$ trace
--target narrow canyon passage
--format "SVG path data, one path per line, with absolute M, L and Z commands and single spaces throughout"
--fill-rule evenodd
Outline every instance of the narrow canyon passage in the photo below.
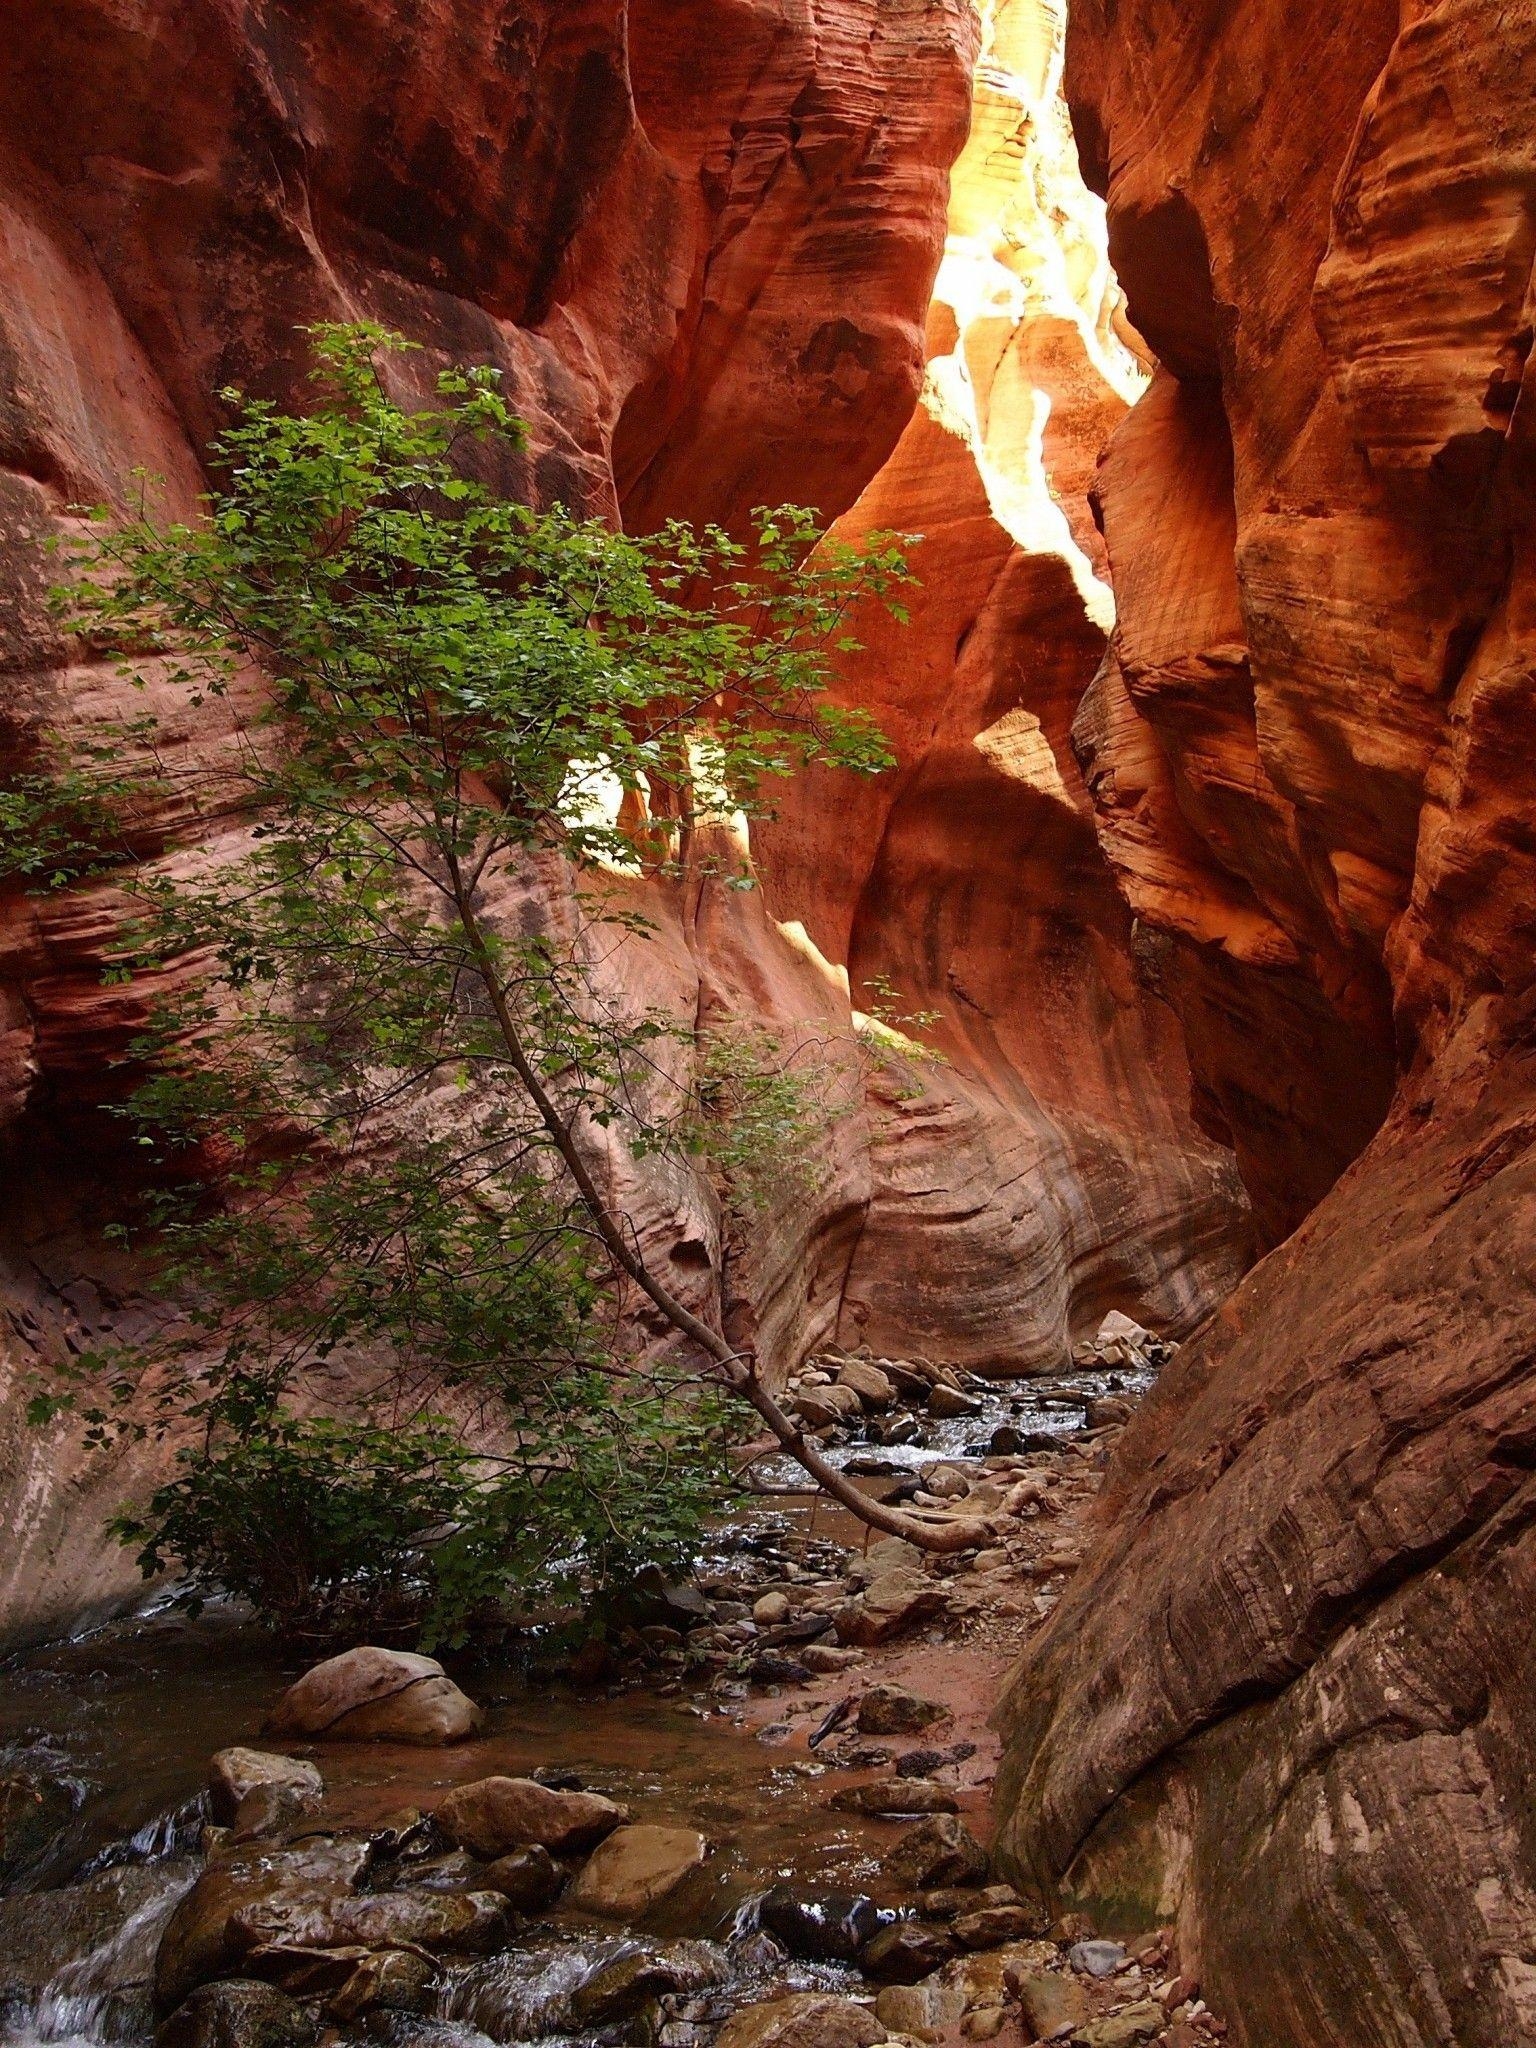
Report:
M 489 362 L 528 434 L 476 456 L 495 492 L 649 535 L 676 518 L 746 534 L 755 505 L 809 505 L 836 547 L 907 535 L 907 620 L 860 614 L 829 675 L 835 705 L 873 716 L 894 758 L 877 776 L 804 769 L 732 847 L 751 889 L 698 862 L 610 878 L 627 926 L 593 972 L 614 1015 L 669 1019 L 657 1093 L 689 1089 L 715 1043 L 754 1033 L 821 1078 L 807 1172 L 736 1225 L 700 1163 L 587 1132 L 594 1175 L 677 1298 L 760 1364 L 822 1447 L 874 1492 L 975 1523 L 974 1579 L 901 1557 L 871 1578 L 858 1530 L 759 1504 L 775 1566 L 710 1594 L 737 1683 L 716 1751 L 671 1706 L 593 1703 L 591 1739 L 539 1721 L 510 1676 L 480 1763 L 497 1773 L 612 1765 L 649 1824 L 739 1830 L 760 1761 L 772 1823 L 741 1869 L 860 1894 L 892 1839 L 870 1816 L 827 1821 L 804 1700 L 832 1709 L 886 1668 L 770 1662 L 866 1629 L 873 1585 L 911 1571 L 913 1657 L 890 1681 L 957 1704 L 930 1776 L 989 1846 L 994 1929 L 1051 1949 L 1015 1970 L 1086 1992 L 1059 2015 L 983 1968 L 959 2006 L 875 2003 L 839 1954 L 801 2044 L 890 2038 L 1232 2042 L 1251 2048 L 1499 2048 L 1536 2039 L 1532 1465 L 1532 626 L 1525 608 L 1536 10 L 1465 0 L 1230 8 L 1203 1 L 809 0 L 16 0 L 0 52 L 0 767 L 19 788 L 52 735 L 88 742 L 139 703 L 104 647 L 67 635 L 46 594 L 82 504 L 130 508 L 148 471 L 166 517 L 195 517 L 233 388 L 300 408 L 313 323 L 370 320 L 420 345 L 389 371 L 402 402 L 428 403 L 438 370 Z M 138 1988 L 204 1815 L 154 1828 L 307 1659 L 211 1634 L 211 1681 L 133 1807 L 76 1648 L 144 1597 L 137 1566 L 106 1524 L 165 1480 L 175 1447 L 149 1433 L 102 1452 L 35 1396 L 44 1376 L 157 1326 L 150 1268 L 117 1227 L 143 1191 L 118 1079 L 155 996 L 111 974 L 130 920 L 111 874 L 42 893 L 12 869 L 1 893 L 0 1636 L 24 1711 L 0 1717 L 0 1863 L 19 1898 L 118 1871 L 63 1963 L 108 1950 Z M 180 704 L 163 647 L 147 681 L 162 752 L 216 793 L 245 747 L 246 698 Z M 147 2041 L 143 2006 L 42 2009 L 0 1962 L 0 2030 L 19 2040 Z M 149 817 L 154 857 L 185 881 L 239 849 L 239 819 L 214 800 Z M 150 1721 L 174 1685 L 154 1632 L 102 1637 L 103 1697 Z M 704 2044 L 738 2023 L 698 1954 L 660 1998 L 703 2001 L 692 2018 L 644 2006 L 649 2042 Z M 581 898 L 550 860 L 490 904 L 507 930 L 558 929 Z M 577 1979 L 540 1951 L 552 1991 L 535 2039 L 639 2040 L 641 2001 L 575 2031 Z M 506 2044 L 531 2027 L 521 1978 L 449 2019 Z M 1110 1942 L 1147 1996 L 1110 2008 L 1075 1946 Z M 166 2035 L 161 2048 L 304 2048 L 267 2010 L 248 2034 Z M 672 1686 L 693 1620 L 655 1613 L 647 1684 Z M 341 2037 L 443 2046 L 385 1998 Z M 666 1935 L 725 1948 L 763 1932 L 718 1916 Z M 356 1360 L 327 1369 L 338 1413 L 371 1399 Z M 785 1763 L 749 1731 L 784 1689 Z M 763 1951 L 731 1978 L 737 2004 L 777 1981 Z M 25 1828 L 50 1799 L 70 1807 L 41 1858 Z M 398 1765 L 412 1802 L 465 1771 Z M 666 1334 L 628 1303 L 625 1342 L 659 1353 Z

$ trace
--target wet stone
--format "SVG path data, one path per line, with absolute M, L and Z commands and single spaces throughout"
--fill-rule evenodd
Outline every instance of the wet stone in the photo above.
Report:
M 867 1895 L 834 1891 L 816 1894 L 798 1892 L 786 1885 L 778 1885 L 765 1894 L 759 1909 L 759 1923 L 792 1955 L 806 1960 L 850 1962 L 889 1918 Z
M 909 1984 L 918 1982 L 943 1966 L 955 1954 L 955 1944 L 942 1929 L 911 1920 L 902 1920 L 876 1934 L 859 1953 L 859 1966 L 864 1975 L 878 1982 Z
M 319 2033 L 319 2022 L 305 2007 L 270 1985 L 249 1980 L 218 1981 L 199 1987 L 158 2027 L 154 2048 L 311 2048 Z
M 850 2000 L 817 1993 L 801 1994 L 745 2008 L 733 2016 L 721 2031 L 715 2048 L 872 2048 L 888 2039 L 886 2028 L 869 2009 Z
M 949 1709 L 941 1703 L 924 1699 L 904 1688 L 894 1684 L 880 1684 L 865 1693 L 858 1706 L 857 1725 L 860 1733 L 883 1736 L 921 1733 L 934 1723 L 947 1717 Z
M 986 1853 L 957 1814 L 932 1816 L 904 1834 L 885 1858 L 883 1868 L 888 1877 L 919 1891 L 984 1881 L 988 1867 Z
M 836 1810 L 858 1812 L 877 1817 L 905 1818 L 917 1815 L 954 1815 L 958 1810 L 957 1798 L 949 1789 L 927 1779 L 900 1777 L 838 1791 L 829 1802 Z

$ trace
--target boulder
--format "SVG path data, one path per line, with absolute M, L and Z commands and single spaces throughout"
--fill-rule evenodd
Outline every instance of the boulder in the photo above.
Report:
M 955 1954 L 955 1943 L 943 1930 L 914 1920 L 904 1919 L 876 1933 L 859 1953 L 858 1962 L 863 1975 L 877 1982 L 911 1984 L 919 1982 L 943 1966 Z
M 1157 1341 L 1150 1332 L 1132 1318 L 1117 1310 L 1110 1310 L 1099 1325 L 1094 1342 L 1096 1347 L 1102 1347 L 1112 1342 L 1123 1342 L 1137 1350 L 1142 1350 L 1149 1344 Z
M 817 1894 L 801 1893 L 784 1884 L 773 1887 L 759 1903 L 759 1924 L 797 1958 L 816 1961 L 853 1961 L 864 1946 L 889 1919 L 867 1895 L 834 1891 Z
M 689 1828 L 640 1824 L 619 1827 L 599 1844 L 569 1890 L 566 1901 L 568 1906 L 600 1917 L 631 1921 L 640 1919 L 678 1887 L 685 1877 L 705 1860 L 710 1848 L 703 1835 Z
M 37 1769 L 12 1770 L 0 1777 L 0 1889 L 7 1887 L 37 1863 L 73 1816 L 77 1796 L 64 1780 Z
M 950 1709 L 940 1703 L 924 1699 L 904 1688 L 893 1684 L 882 1684 L 873 1687 L 863 1695 L 858 1707 L 857 1726 L 861 1733 L 879 1736 L 917 1734 L 947 1716 Z
M 899 1569 L 874 1580 L 860 1599 L 840 1607 L 833 1620 L 840 1642 L 860 1647 L 876 1647 L 906 1630 L 943 1612 L 947 1601 L 943 1589 L 917 1571 Z
M 889 1376 L 876 1365 L 862 1359 L 850 1359 L 839 1369 L 836 1385 L 852 1390 L 864 1409 L 874 1412 L 883 1412 L 892 1406 L 896 1396 L 896 1391 Z
M 887 1985 L 878 1995 L 875 2002 L 876 2015 L 886 2027 L 904 2035 L 911 2034 L 928 2040 L 958 2025 L 967 2009 L 964 1986 L 949 1980 L 942 1972 L 909 1985 Z
M 311 2048 L 319 2036 L 319 2021 L 304 2006 L 271 1985 L 249 1979 L 209 1983 L 196 1988 L 157 2029 L 154 2048 Z
M 745 2008 L 731 2017 L 717 2037 L 716 2048 L 873 2048 L 889 2039 L 887 2030 L 871 2010 L 853 2001 L 820 1993 L 804 1993 Z
M 1036 1916 L 1018 1903 L 986 1906 L 956 1916 L 952 1924 L 955 1938 L 964 1949 L 977 1951 L 996 1948 L 1005 1944 L 1028 1938 L 1036 1929 Z
M 177 1903 L 176 1879 L 185 1883 L 192 1866 L 185 1863 L 173 1865 L 116 1864 L 66 1888 L 0 1897 L 0 2013 L 4 2012 L 5 1996 L 41 1991 L 78 1958 L 98 1950 L 92 1968 L 92 1990 L 108 1994 L 149 1979 L 162 1929 Z
M 654 1951 L 629 1943 L 599 1961 L 571 1995 L 569 2020 L 579 2028 L 606 2028 L 628 2019 L 663 1995 L 704 1990 L 720 1981 L 723 1974 L 717 1952 L 701 1943 L 680 1943 L 669 1949 Z
M 1087 1404 L 1086 1417 L 1088 1429 L 1093 1430 L 1114 1426 L 1122 1426 L 1130 1421 L 1135 1411 L 1133 1403 L 1119 1396 L 1107 1395 L 1093 1399 Z
M 1019 2002 L 1025 2027 L 1031 2039 L 1045 2039 L 1065 2028 L 1080 2026 L 1092 2017 L 1095 2010 L 1094 2000 L 1084 1986 L 1068 1973 L 1035 1968 L 1027 1971 L 1009 1970 L 1006 1981 Z
M 311 1837 L 286 1849 L 256 1848 L 236 1852 L 210 1864 L 175 1908 L 160 1941 L 154 1967 L 155 1997 L 159 2011 L 171 2012 L 198 1984 L 223 1975 L 249 1943 L 236 1942 L 233 1932 L 234 1917 L 247 1909 L 274 1907 L 291 1896 L 312 1901 L 318 1896 L 342 1897 L 351 1893 L 372 1855 L 368 1840 L 350 1837 Z
M 1126 1949 L 1120 1944 L 1110 1940 L 1089 1938 L 1074 1943 L 1069 1950 L 1068 1959 L 1072 1968 L 1085 1975 L 1098 1979 L 1110 1977 L 1128 1960 Z
M 972 1490 L 973 1474 L 964 1467 L 956 1463 L 941 1461 L 926 1468 L 922 1475 L 922 1490 L 934 1499 L 945 1501 L 957 1500 L 966 1497 Z
M 1072 2039 L 1083 2048 L 1137 2048 L 1137 2044 L 1151 2041 L 1161 2035 L 1166 2024 L 1166 2016 L 1158 2001 L 1149 1999 L 1138 2002 L 1119 2011 L 1088 2022 L 1077 2029 Z
M 626 1808 L 595 1793 L 552 1790 L 531 1779 L 492 1776 L 452 1789 L 436 1807 L 434 1819 L 451 1841 L 484 1858 L 498 1858 L 512 1849 L 534 1844 L 561 1855 L 593 1847 L 630 1818 Z
M 431 2007 L 439 1970 L 430 1957 L 401 1949 L 388 1949 L 359 1956 L 342 1985 L 325 2000 L 326 2017 L 343 2026 L 364 2014 L 377 2011 L 425 2014 Z
M 927 1401 L 928 1413 L 939 1418 L 971 1417 L 980 1414 L 984 1407 L 980 1398 L 941 1382 L 934 1385 L 928 1394 Z
M 410 1947 L 419 1949 L 488 1953 L 504 1945 L 513 1928 L 510 1902 L 498 1891 L 448 1892 L 402 1889 L 358 1896 L 292 1888 L 242 1906 L 232 1914 L 227 1936 L 237 1953 L 255 1949 L 294 1948 L 309 1949 Z
M 543 1846 L 530 1844 L 495 1859 L 479 1868 L 478 1881 L 484 1888 L 501 1892 L 518 1911 L 536 1914 L 559 1896 L 565 1881 L 564 1875 Z
M 797 1419 L 813 1431 L 835 1427 L 843 1418 L 841 1410 L 826 1398 L 831 1389 L 804 1387 L 796 1394 L 791 1405 L 792 1412 Z
M 799 1660 L 809 1672 L 827 1676 L 863 1662 L 863 1651 L 851 1645 L 812 1643 L 804 1646 L 799 1653 Z
M 954 1792 L 930 1780 L 895 1777 L 890 1779 L 844 1789 L 834 1794 L 830 1803 L 836 1810 L 861 1813 L 879 1817 L 909 1817 L 917 1815 L 955 1815 L 959 1810 Z
M 218 1823 L 249 1830 L 258 1807 L 246 1804 L 254 1794 L 268 1799 L 288 1817 L 316 1810 L 324 1793 L 322 1773 L 313 1762 L 242 1747 L 229 1747 L 216 1752 L 209 1764 L 209 1789 L 212 1817 Z
M 888 1877 L 915 1890 L 982 1882 L 988 1871 L 988 1857 L 965 1824 L 954 1814 L 932 1816 L 904 1834 L 884 1859 L 882 1868 Z
M 779 1591 L 770 1591 L 756 1600 L 752 1609 L 752 1619 L 757 1626 L 767 1628 L 778 1627 L 788 1622 L 791 1615 L 791 1607 L 787 1596 Z
M 424 1656 L 365 1645 L 315 1665 L 281 1696 L 265 1722 L 266 1733 L 294 1737 L 309 1736 L 337 1740 L 385 1740 L 424 1745 L 446 1744 L 466 1738 L 482 1724 L 483 1712 L 447 1678 L 439 1662 Z

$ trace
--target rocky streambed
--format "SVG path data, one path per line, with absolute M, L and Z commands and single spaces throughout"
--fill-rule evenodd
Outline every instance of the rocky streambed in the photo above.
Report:
M 827 1357 L 792 1392 L 833 1456 L 926 1511 L 976 1522 L 973 1549 L 938 1561 L 892 1541 L 865 1543 L 847 1518 L 766 1501 L 727 1531 L 691 1586 L 658 1589 L 654 1612 L 587 1667 L 552 1677 L 505 1660 L 455 1670 L 379 1649 L 352 1653 L 300 1678 L 231 1616 L 154 1615 L 14 1662 L 0 1704 L 0 2041 L 172 2048 L 310 2048 L 325 2041 L 445 2048 L 540 2043 L 608 2048 L 830 2048 L 883 2041 L 1058 2040 L 1114 2048 L 1148 2040 L 1188 2048 L 1221 2037 L 1164 1929 L 1110 1942 L 1080 1920 L 1039 1927 L 988 1863 L 988 1799 L 997 1746 L 985 1719 L 1013 1650 L 1035 1629 L 1073 1563 L 1105 1444 L 1157 1361 L 1114 1335 L 1054 1382 L 990 1388 L 918 1363 Z

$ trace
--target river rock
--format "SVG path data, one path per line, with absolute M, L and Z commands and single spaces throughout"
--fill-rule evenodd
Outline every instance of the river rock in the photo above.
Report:
M 251 1980 L 230 1980 L 205 1984 L 195 1989 L 157 2029 L 154 2048 L 311 2048 L 319 2033 L 319 2021 L 304 2006 L 271 1985 Z
M 37 1863 L 74 1814 L 77 1796 L 65 1782 L 41 1769 L 12 1770 L 0 1776 L 0 1889 L 9 1885 Z
M 530 1844 L 499 1857 L 479 1869 L 479 1883 L 485 1888 L 501 1892 L 516 1910 L 528 1913 L 540 1912 L 559 1896 L 565 1882 L 564 1874 L 554 1862 L 547 1849 L 539 1845 Z
M 881 1990 L 875 2001 L 876 2015 L 885 2026 L 901 2034 L 930 2038 L 958 2026 L 967 2007 L 964 1986 L 949 1980 L 942 1972 L 909 1985 L 890 1985 Z
M 861 1647 L 876 1647 L 912 1627 L 943 1612 L 946 1602 L 944 1590 L 916 1570 L 900 1569 L 873 1580 L 859 1600 L 843 1605 L 833 1619 L 839 1641 Z
M 619 1827 L 599 1844 L 571 1887 L 566 1902 L 570 1907 L 605 1918 L 638 1920 L 670 1894 L 706 1858 L 710 1847 L 702 1834 L 684 1827 L 643 1824 Z
M 861 1733 L 878 1736 L 917 1734 L 948 1715 L 949 1709 L 940 1703 L 925 1699 L 894 1683 L 874 1686 L 863 1695 L 858 1707 L 857 1726 Z
M 925 1820 L 902 1836 L 884 1859 L 883 1870 L 891 1878 L 916 1890 L 981 1882 L 989 1870 L 987 1855 L 958 1815 L 944 1813 Z
M 1067 1956 L 1071 1967 L 1086 1975 L 1099 1979 L 1110 1977 L 1127 1961 L 1127 1952 L 1121 1944 L 1105 1939 L 1086 1939 L 1073 1943 Z
M 789 1621 L 792 1609 L 787 1596 L 779 1591 L 770 1591 L 756 1600 L 752 1609 L 752 1620 L 759 1627 L 770 1628 L 779 1626 Z
M 984 1906 L 974 1911 L 957 1915 L 952 1922 L 955 1938 L 963 1948 L 977 1951 L 991 1949 L 1027 1938 L 1035 1931 L 1036 1918 L 1028 1909 L 1016 1903 Z
M 160 1941 L 154 1967 L 155 2001 L 160 2012 L 171 2012 L 199 1983 L 222 1976 L 244 1947 L 233 1939 L 232 1924 L 236 1914 L 293 1896 L 311 1899 L 318 1894 L 349 1895 L 369 1863 L 371 1852 L 367 1839 L 314 1837 L 285 1849 L 239 1850 L 209 1865 L 174 1910 Z
M 511 1907 L 504 1895 L 496 1891 L 442 1892 L 402 1889 L 358 1896 L 290 1888 L 280 1894 L 242 1906 L 231 1917 L 228 1937 L 238 1952 L 259 1948 L 332 1949 L 353 1946 L 370 1949 L 396 1947 L 488 1953 L 504 1945 L 512 1930 Z
M 721 1981 L 724 1968 L 716 1951 L 701 1943 L 680 1943 L 667 1950 L 653 1951 L 631 1943 L 599 1961 L 570 1997 L 569 2021 L 582 2029 L 607 2027 L 629 2018 L 662 1995 L 702 1990 Z
M 76 1958 L 116 1942 L 110 1961 L 96 1975 L 94 1987 L 107 1993 L 149 1981 L 162 1928 L 173 1912 L 194 1867 L 188 1860 L 172 1864 L 112 1866 L 72 1886 L 49 1891 L 21 1893 L 0 1899 L 0 2012 L 7 1994 L 40 1991 Z M 132 1938 L 121 1938 L 131 1925 Z
M 447 1677 L 438 1661 L 424 1656 L 365 1645 L 315 1665 L 281 1696 L 265 1722 L 266 1733 L 289 1736 L 321 1736 L 333 1740 L 386 1740 L 425 1745 L 445 1744 L 464 1739 L 481 1725 L 483 1712 Z
M 893 1405 L 897 1393 L 890 1378 L 880 1367 L 862 1359 L 850 1359 L 839 1369 L 836 1385 L 852 1390 L 864 1409 L 882 1413 Z
M 494 1859 L 517 1847 L 535 1844 L 560 1855 L 593 1847 L 630 1818 L 626 1808 L 596 1793 L 555 1791 L 530 1779 L 493 1776 L 452 1789 L 439 1804 L 433 1817 L 450 1840 L 480 1856 Z
M 1088 1403 L 1086 1413 L 1087 1426 L 1091 1430 L 1123 1425 L 1130 1421 L 1134 1413 L 1134 1404 L 1122 1397 L 1109 1395 L 1095 1398 Z
M 1166 2016 L 1157 2000 L 1140 2001 L 1117 2012 L 1083 2024 L 1076 2031 L 1072 2039 L 1083 2048 L 1137 2048 L 1137 2044 L 1151 2041 L 1161 2034 L 1166 2024 Z
M 873 2048 L 889 2039 L 886 2028 L 871 2010 L 850 2000 L 819 1993 L 799 1994 L 742 2009 L 728 2021 L 717 2037 L 716 2048 Z
M 213 1819 L 220 1824 L 233 1824 L 238 1831 L 257 1832 L 259 1825 L 317 1810 L 324 1791 L 323 1775 L 313 1762 L 242 1747 L 230 1747 L 215 1753 L 209 1764 L 209 1792 Z M 264 1802 L 259 1813 L 253 1797 Z
M 862 1894 L 833 1891 L 817 1894 L 800 1893 L 783 1884 L 773 1887 L 760 1902 L 758 1922 L 796 1958 L 820 1961 L 853 1961 L 887 1919 L 872 1899 Z
M 922 1980 L 937 1970 L 955 1954 L 955 1944 L 941 1929 L 913 1920 L 903 1919 L 875 1934 L 859 1953 L 858 1964 L 864 1975 L 878 1982 L 910 1984 Z
M 1084 1986 L 1068 1973 L 1038 1969 L 1024 1970 L 1010 1968 L 1005 1974 L 1007 1985 L 1019 2002 L 1026 2028 L 1033 2039 L 1045 2039 L 1065 2028 L 1080 2026 L 1092 2017 L 1095 2009 L 1094 2001 Z
M 804 1646 L 799 1653 L 799 1660 L 809 1672 L 820 1675 L 828 1675 L 840 1672 L 864 1661 L 864 1653 L 855 1646 L 823 1643 L 812 1643 Z
M 429 1957 L 400 1949 L 389 1949 L 360 1956 L 339 1988 L 325 2002 L 326 2017 L 343 2026 L 369 2011 L 423 2014 L 431 2009 L 439 1969 Z
M 929 1414 L 939 1418 L 971 1417 L 983 1411 L 982 1399 L 942 1382 L 937 1382 L 926 1397 Z
M 916 1815 L 952 1815 L 958 1813 L 958 1803 L 953 1792 L 931 1780 L 897 1777 L 841 1790 L 829 1802 L 835 1810 L 862 1813 L 879 1817 L 910 1817 Z

